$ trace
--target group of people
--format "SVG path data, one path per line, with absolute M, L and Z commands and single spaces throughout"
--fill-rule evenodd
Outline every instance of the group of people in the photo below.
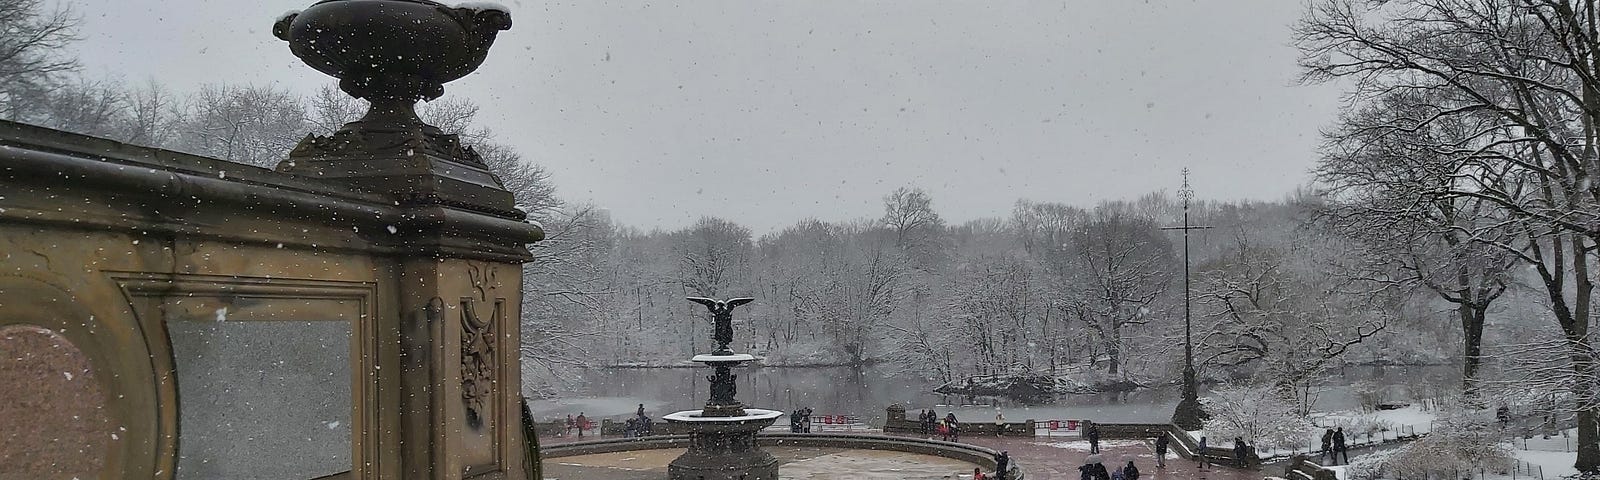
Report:
M 590 421 L 582 411 L 576 418 L 569 414 L 567 415 L 565 429 L 568 436 L 572 435 L 573 430 L 577 429 L 577 436 L 582 438 L 585 430 L 592 428 Z
M 1345 463 L 1349 464 L 1348 446 L 1345 434 L 1341 426 L 1336 429 L 1327 429 L 1321 439 L 1321 459 L 1327 459 L 1331 456 L 1333 465 L 1337 465 L 1341 454 L 1343 455 Z
M 634 416 L 625 420 L 623 437 L 640 437 L 653 434 L 654 423 L 652 419 L 646 415 L 644 405 L 639 404 Z M 575 430 L 578 437 L 583 437 L 586 430 L 591 430 L 596 427 L 593 422 L 584 412 L 580 412 L 577 416 L 567 415 L 565 422 L 565 435 L 571 436 Z
M 994 475 L 990 476 L 983 473 L 981 468 L 975 468 L 972 477 L 975 480 L 1006 480 L 1010 478 L 1009 473 L 1011 466 L 1011 461 L 1008 452 L 1002 451 L 995 455 L 994 459 L 996 466 L 996 470 Z
M 919 417 L 919 424 L 921 428 L 921 433 L 925 435 L 932 435 L 937 433 L 943 441 L 952 442 L 959 441 L 960 424 L 953 412 L 948 413 L 942 420 L 934 410 L 924 410 Z
M 624 436 L 628 438 L 648 436 L 653 434 L 653 420 L 645 414 L 644 404 L 639 404 L 638 408 L 635 415 L 625 421 Z
M 1252 452 L 1252 448 L 1240 437 L 1235 437 L 1232 451 L 1236 467 L 1243 468 L 1248 467 Z M 1208 437 L 1202 436 L 1199 440 L 1198 451 L 1203 454 L 1193 456 L 1199 468 L 1203 469 L 1211 466 L 1210 457 L 1204 454 L 1209 448 Z M 1164 466 L 1164 458 L 1166 447 L 1166 437 L 1157 440 L 1158 466 Z
M 1139 470 L 1130 459 L 1125 466 L 1119 467 L 1113 470 L 1109 470 L 1103 464 L 1099 453 L 1089 455 L 1084 466 L 1079 466 L 1080 480 L 1138 480 L 1141 474 Z
M 790 414 L 790 429 L 791 433 L 811 433 L 811 419 L 813 411 L 810 407 L 794 410 Z

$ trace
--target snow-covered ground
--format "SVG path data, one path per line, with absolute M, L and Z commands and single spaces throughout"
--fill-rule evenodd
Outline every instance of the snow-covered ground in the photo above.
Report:
M 1302 442 L 1295 446 L 1280 448 L 1258 448 L 1257 454 L 1263 458 L 1287 457 L 1294 454 L 1320 451 L 1321 438 L 1326 429 L 1344 427 L 1347 444 L 1352 448 L 1395 441 L 1399 438 L 1430 433 L 1437 413 L 1423 409 L 1416 404 L 1401 409 L 1366 412 L 1348 411 L 1328 412 L 1315 415 L 1316 428 L 1308 429 Z M 1212 438 L 1207 442 L 1212 446 L 1230 448 L 1232 440 Z M 1204 430 L 1189 431 L 1189 435 L 1197 441 L 1208 433 Z
M 1577 474 L 1577 470 L 1573 466 L 1576 460 L 1576 453 L 1572 451 L 1571 440 L 1575 435 L 1575 430 L 1569 429 L 1549 438 L 1537 437 L 1529 439 L 1515 439 L 1507 443 L 1512 449 L 1512 454 L 1518 462 L 1514 468 L 1514 472 L 1503 473 L 1490 471 L 1484 471 L 1470 475 L 1471 479 L 1492 480 L 1556 479 Z M 1325 467 L 1335 472 L 1340 480 L 1348 480 L 1348 473 L 1346 465 Z

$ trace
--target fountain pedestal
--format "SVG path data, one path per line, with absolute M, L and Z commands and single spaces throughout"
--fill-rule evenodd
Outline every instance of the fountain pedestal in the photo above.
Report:
M 746 409 L 746 415 L 733 417 L 715 417 L 703 415 L 703 411 L 684 411 L 664 416 L 666 421 L 683 425 L 679 427 L 688 430 L 691 440 L 687 451 L 668 465 L 669 479 L 677 480 L 776 480 L 778 476 L 778 460 L 756 444 L 756 434 L 782 416 L 782 412 L 758 409 Z
M 756 434 L 782 416 L 782 412 L 745 407 L 735 399 L 737 375 L 731 369 L 755 359 L 751 355 L 733 353 L 727 346 L 732 341 L 731 309 L 752 300 L 743 298 L 724 301 L 701 298 L 689 298 L 708 307 L 716 325 L 714 339 L 720 347 L 714 353 L 694 356 L 692 360 L 714 368 L 714 373 L 706 378 L 710 381 L 710 397 L 704 409 L 678 412 L 664 416 L 664 420 L 675 425 L 674 430 L 688 432 L 691 440 L 687 451 L 668 465 L 669 480 L 778 480 L 778 462 L 775 457 L 761 449 L 756 441 Z

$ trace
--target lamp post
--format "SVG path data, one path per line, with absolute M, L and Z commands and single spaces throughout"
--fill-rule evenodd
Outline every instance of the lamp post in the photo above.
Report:
M 1183 231 L 1184 251 L 1184 282 L 1185 364 L 1183 374 L 1182 397 L 1175 410 L 1172 421 L 1176 425 L 1186 430 L 1199 430 L 1208 416 L 1201 407 L 1198 398 L 1196 372 L 1193 361 L 1190 266 L 1189 251 L 1189 234 L 1191 230 L 1209 229 L 1211 226 L 1194 226 L 1189 223 L 1189 207 L 1194 194 L 1189 182 L 1189 171 L 1186 167 L 1182 172 L 1183 182 L 1178 194 L 1183 202 L 1183 225 L 1178 227 L 1164 227 L 1163 230 L 1179 230 Z

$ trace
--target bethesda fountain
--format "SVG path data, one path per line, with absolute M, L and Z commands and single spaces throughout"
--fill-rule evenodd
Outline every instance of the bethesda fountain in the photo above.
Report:
M 734 353 L 729 346 L 733 340 L 732 313 L 734 308 L 752 302 L 754 298 L 734 298 L 726 301 L 690 296 L 688 300 L 704 305 L 710 311 L 714 325 L 713 339 L 717 348 L 712 353 L 696 355 L 691 360 L 714 368 L 714 373 L 707 377 L 710 383 L 710 397 L 704 409 L 675 412 L 662 418 L 675 426 L 673 430 L 689 432 L 690 442 L 687 451 L 668 465 L 670 480 L 776 480 L 778 476 L 778 459 L 761 449 L 756 440 L 756 433 L 770 425 L 783 414 L 777 411 L 744 407 L 736 398 L 736 376 L 730 370 L 754 359 L 753 355 Z

